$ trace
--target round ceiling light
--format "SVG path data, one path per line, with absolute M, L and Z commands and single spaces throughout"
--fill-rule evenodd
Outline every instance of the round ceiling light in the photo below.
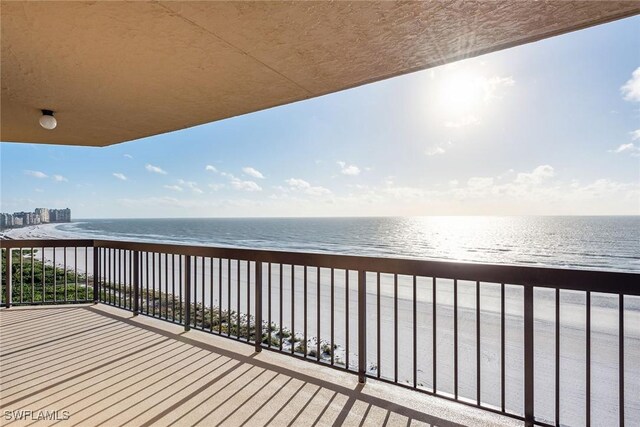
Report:
M 55 129 L 57 125 L 57 121 L 53 114 L 54 114 L 53 111 L 49 110 L 42 110 L 42 115 L 39 120 L 39 123 L 44 129 L 51 130 Z

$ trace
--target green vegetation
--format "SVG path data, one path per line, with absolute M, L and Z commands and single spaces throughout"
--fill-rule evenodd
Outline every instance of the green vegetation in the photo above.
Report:
M 94 293 L 92 279 L 82 272 L 77 274 L 72 270 L 43 264 L 40 251 L 36 250 L 24 249 L 26 250 L 12 250 L 12 275 L 12 304 L 52 302 L 79 301 L 87 300 L 87 294 L 91 300 Z M 2 258 L 2 267 L 1 302 L 5 304 L 6 257 L 3 249 Z

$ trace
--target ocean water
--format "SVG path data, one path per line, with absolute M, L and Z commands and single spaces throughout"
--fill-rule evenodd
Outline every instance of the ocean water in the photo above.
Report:
M 374 218 L 276 218 L 254 219 L 117 219 L 83 220 L 57 226 L 58 231 L 75 236 L 121 240 L 166 242 L 188 244 L 358 255 L 480 262 L 623 271 L 640 271 L 640 216 L 609 216 L 605 217 L 396 217 Z

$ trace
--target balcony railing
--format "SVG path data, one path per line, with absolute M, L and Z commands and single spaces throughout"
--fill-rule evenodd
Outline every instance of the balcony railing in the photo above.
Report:
M 612 361 L 617 377 L 607 380 L 617 384 L 617 397 L 607 390 L 605 398 L 614 399 L 620 425 L 624 425 L 626 387 L 635 393 L 634 385 L 625 384 L 625 317 L 640 309 L 640 274 L 627 273 L 397 259 L 96 240 L 3 240 L 2 305 L 20 305 L 100 302 L 195 329 L 245 342 L 260 350 L 267 349 L 357 374 L 362 383 L 369 377 L 505 415 L 532 425 L 560 425 L 563 396 L 561 389 L 561 339 L 566 335 L 574 353 L 577 337 L 584 355 L 583 389 L 585 425 L 591 425 L 592 379 L 592 337 L 600 332 L 591 326 L 594 307 L 616 320 L 605 327 L 617 333 L 617 360 Z M 537 346 L 534 336 L 544 337 Z M 611 365 L 604 375 L 611 376 Z

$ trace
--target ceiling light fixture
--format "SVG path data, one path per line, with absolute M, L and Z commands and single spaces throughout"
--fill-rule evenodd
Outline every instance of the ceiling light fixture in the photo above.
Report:
M 57 125 L 57 121 L 52 110 L 46 110 L 42 109 L 42 115 L 39 120 L 39 123 L 44 129 L 51 130 L 55 129 Z

